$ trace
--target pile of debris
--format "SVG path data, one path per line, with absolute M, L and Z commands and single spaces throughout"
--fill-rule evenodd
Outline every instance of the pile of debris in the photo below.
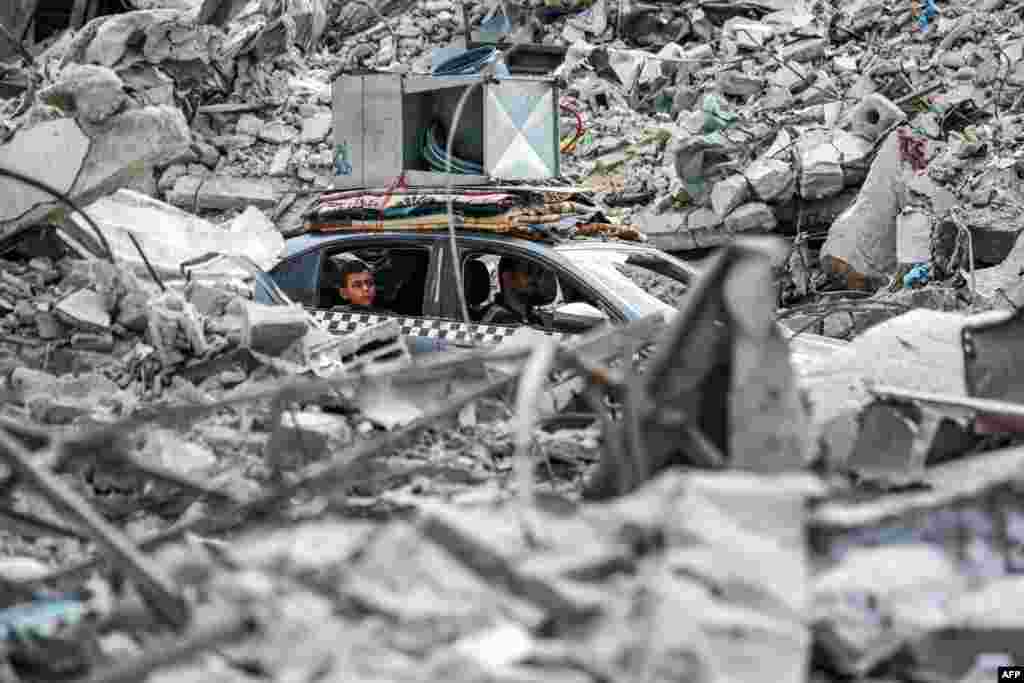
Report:
M 884 3 L 871 1 L 850 8 L 808 3 L 746 3 L 727 8 L 715 2 L 668 8 L 651 5 L 634 11 L 645 19 L 618 23 L 618 41 L 602 40 L 613 24 L 595 20 L 595 32 L 577 30 L 571 22 L 561 31 L 568 55 L 558 72 L 568 78 L 568 94 L 585 122 L 585 134 L 565 155 L 574 179 L 605 190 L 602 198 L 626 221 L 642 226 L 654 244 L 676 252 L 718 246 L 745 232 L 779 232 L 796 238 L 784 301 L 792 304 L 829 290 L 866 290 L 908 291 L 898 299 L 914 306 L 953 309 L 1006 303 L 995 291 L 1014 289 L 1021 261 L 1014 245 L 1021 230 L 1022 200 L 1017 194 L 1015 145 L 1023 130 L 1019 110 L 1024 79 L 1016 65 L 1024 28 L 1013 12 L 961 4 L 907 8 L 893 18 Z M 909 295 L 930 283 L 942 284 L 925 296 Z M 587 14 L 615 15 L 599 2 Z M 982 270 L 1006 262 L 1003 270 Z
M 25 681 L 86 674 L 97 680 L 764 680 L 990 680 L 992 665 L 1024 662 L 1014 605 L 1020 593 L 1019 479 L 1024 391 L 1016 370 L 1024 300 L 1021 175 L 1024 28 L 1015 6 L 923 3 L 893 11 L 879 0 L 843 5 L 768 0 L 669 4 L 583 3 L 328 2 L 319 0 L 132 0 L 124 13 L 93 0 L 74 3 L 68 31 L 49 35 L 24 2 L 0 20 L 14 41 L 0 74 L 0 166 L 40 179 L 87 209 L 109 248 L 83 261 L 37 226 L 90 228 L 47 193 L 0 177 L 0 239 L 23 233 L 36 240 L 0 260 L 0 361 L 7 378 L 0 420 L 0 517 L 5 524 L 0 572 L 0 678 Z M 560 58 L 562 179 L 576 184 L 536 215 L 515 203 L 531 189 L 489 193 L 478 226 L 514 233 L 521 217 L 554 230 L 638 226 L 655 245 L 680 253 L 731 244 L 708 262 L 669 331 L 646 320 L 557 347 L 545 342 L 491 356 L 456 356 L 357 374 L 352 355 L 395 330 L 332 339 L 299 308 L 255 301 L 242 275 L 205 278 L 206 253 L 246 254 L 260 267 L 280 257 L 284 233 L 308 219 L 324 228 L 447 226 L 447 195 L 434 188 L 411 221 L 392 188 L 332 189 L 340 172 L 332 80 L 340 71 L 430 74 L 464 34 L 483 42 L 509 40 Z M 855 340 L 806 357 L 773 320 L 779 264 L 786 280 L 784 324 Z M 764 231 L 793 237 L 792 250 L 757 259 L 735 237 Z M 547 394 L 572 386 L 581 413 L 541 415 Z M 477 191 L 454 189 L 464 226 Z M 596 191 L 597 204 L 576 204 L 580 185 Z

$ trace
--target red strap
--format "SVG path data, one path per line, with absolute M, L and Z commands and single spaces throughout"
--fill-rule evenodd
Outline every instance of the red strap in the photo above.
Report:
M 403 171 L 392 183 L 386 190 L 378 207 L 378 228 L 383 231 L 384 211 L 386 206 L 393 192 L 397 189 L 409 189 Z

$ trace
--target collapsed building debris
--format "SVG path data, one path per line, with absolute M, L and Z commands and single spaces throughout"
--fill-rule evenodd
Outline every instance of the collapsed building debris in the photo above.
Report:
M 98 680 L 764 680 L 990 680 L 993 663 L 1022 664 L 1019 644 L 1016 500 L 1022 428 L 1017 356 L 1021 294 L 1021 25 L 1016 6 L 775 2 L 653 4 L 562 2 L 527 8 L 499 3 L 161 0 L 42 2 L 0 7 L 0 167 L 42 179 L 88 211 L 118 265 L 74 259 L 52 226 L 89 235 L 87 222 L 41 190 L 0 176 L 0 238 L 25 238 L 0 261 L 0 362 L 7 376 L 2 414 L 0 677 L 26 681 L 87 674 Z M 462 177 L 545 172 L 542 189 L 503 188 L 511 198 L 572 182 L 572 195 L 531 208 L 493 196 L 477 226 L 504 235 L 541 232 L 639 239 L 681 253 L 726 245 L 704 268 L 667 331 L 651 320 L 597 333 L 577 346 L 542 344 L 412 363 L 393 322 L 340 338 L 322 331 L 301 309 L 252 301 L 250 269 L 207 254 L 242 256 L 265 268 L 280 255 L 284 234 L 312 221 L 404 230 L 448 223 L 447 202 L 466 204 L 473 190 L 431 188 L 432 203 L 410 221 L 400 198 L 410 174 L 445 182 L 447 160 Z M 446 160 L 435 145 L 395 141 L 438 78 L 489 81 L 478 72 L 547 74 L 559 62 L 542 124 L 513 121 L 525 138 L 490 136 L 493 118 L 462 125 L 503 145 L 498 156 L 468 155 L 465 139 Z M 413 84 L 390 92 L 403 124 L 370 135 L 394 152 L 374 183 L 356 182 L 365 131 L 334 84 L 338 78 Z M 567 415 L 510 410 L 512 395 L 524 400 L 566 389 L 583 390 Z M 788 257 L 733 242 L 758 232 L 793 238 Z M 621 499 L 577 505 L 580 488 Z M 672 465 L 749 472 L 680 473 Z M 460 228 L 473 224 L 472 211 L 457 205 Z M 771 322 L 778 301 L 790 333 Z

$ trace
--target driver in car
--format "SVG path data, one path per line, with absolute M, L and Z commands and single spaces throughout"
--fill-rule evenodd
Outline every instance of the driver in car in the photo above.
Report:
M 503 256 L 498 263 L 498 275 L 500 292 L 481 320 L 480 324 L 524 324 L 541 326 L 542 322 L 533 304 L 541 297 L 543 275 L 526 261 L 515 257 Z
M 340 307 L 352 310 L 359 310 L 367 312 L 375 312 L 374 306 L 376 295 L 376 284 L 374 276 L 368 264 L 358 257 L 348 254 L 339 254 L 329 258 L 339 277 L 335 307 Z

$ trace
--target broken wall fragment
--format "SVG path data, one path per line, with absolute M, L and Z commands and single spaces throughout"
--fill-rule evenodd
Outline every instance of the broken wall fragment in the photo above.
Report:
M 896 218 L 903 203 L 906 190 L 897 134 L 893 131 L 881 146 L 855 202 L 839 216 L 829 229 L 828 237 L 821 250 L 822 267 L 827 272 L 842 274 L 847 271 L 875 280 L 886 280 L 896 269 Z

